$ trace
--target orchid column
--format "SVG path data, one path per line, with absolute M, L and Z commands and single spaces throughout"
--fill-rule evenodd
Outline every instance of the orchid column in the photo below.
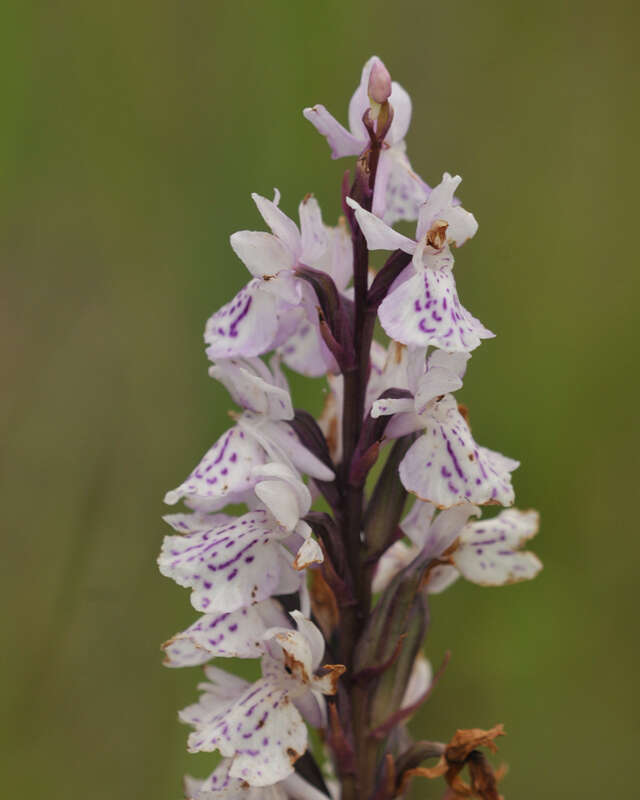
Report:
M 459 302 L 453 272 L 453 251 L 476 233 L 477 222 L 455 196 L 461 179 L 447 174 L 433 190 L 412 171 L 404 143 L 411 115 L 411 100 L 375 56 L 368 61 L 349 107 L 349 131 L 320 104 L 303 113 L 328 141 L 334 158 L 353 156 L 357 161 L 341 187 L 343 215 L 335 228 L 324 225 L 317 201 L 309 194 L 299 206 L 299 226 L 280 210 L 277 190 L 273 201 L 252 195 L 270 232 L 241 231 L 231 236 L 231 247 L 253 277 L 234 299 L 208 319 L 205 332 L 211 375 L 223 383 L 241 410 L 233 414 L 235 424 L 208 451 L 189 477 L 164 499 L 170 504 L 183 500 L 187 511 L 165 517 L 176 533 L 166 537 L 159 560 L 161 572 L 191 590 L 191 603 L 203 615 L 164 645 L 168 667 L 205 665 L 201 698 L 179 714 L 194 730 L 188 741 L 189 751 L 217 751 L 222 759 L 204 781 L 186 778 L 185 793 L 191 800 L 318 798 L 386 800 L 404 795 L 412 777 L 446 777 L 450 795 L 498 800 L 497 776 L 479 747 L 492 748 L 503 727 L 458 730 L 448 743 L 412 739 L 406 723 L 429 697 L 438 679 L 421 651 L 429 622 L 429 594 L 445 590 L 460 576 L 481 585 L 500 585 L 533 577 L 542 565 L 520 546 L 537 532 L 537 513 L 510 509 L 480 519 L 482 506 L 510 506 L 515 499 L 510 475 L 519 463 L 474 442 L 465 409 L 455 402 L 473 350 L 492 334 Z M 329 392 L 321 419 L 293 406 L 283 366 L 311 377 L 327 376 Z M 262 676 L 251 685 L 221 668 L 219 658 L 259 659 Z M 369 266 L 369 250 L 391 251 L 377 275 Z M 400 219 L 417 222 L 414 240 L 390 227 Z M 318 729 L 320 745 L 310 752 L 308 726 Z M 384 345 L 373 338 L 376 319 L 389 339 Z M 245 505 L 246 512 L 232 516 L 222 512 L 228 504 Z M 384 462 L 375 483 L 369 473 L 380 458 Z M 328 511 L 311 510 L 317 498 Z

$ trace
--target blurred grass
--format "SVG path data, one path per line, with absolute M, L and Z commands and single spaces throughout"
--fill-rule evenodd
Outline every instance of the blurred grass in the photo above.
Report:
M 182 771 L 206 772 L 208 761 L 185 754 L 186 731 L 176 723 L 176 709 L 194 697 L 196 674 L 161 669 L 158 644 L 193 618 L 186 594 L 156 573 L 162 494 L 182 478 L 226 424 L 227 395 L 208 378 L 200 337 L 205 318 L 247 279 L 226 241 L 232 230 L 260 225 L 248 193 L 279 187 L 290 214 L 306 191 L 315 191 L 330 222 L 338 213 L 338 184 L 346 162 L 329 162 L 325 145 L 300 115 L 301 107 L 321 101 L 343 118 L 363 61 L 376 51 L 413 96 L 415 112 L 408 143 L 415 168 L 433 184 L 445 169 L 463 174 L 462 199 L 480 220 L 480 233 L 457 258 L 458 285 L 465 305 L 499 335 L 475 353 L 463 393 L 479 441 L 523 460 L 516 481 L 520 507 L 540 507 L 544 525 L 535 546 L 547 569 L 531 584 L 492 591 L 461 584 L 434 600 L 429 655 L 436 664 L 449 647 L 454 657 L 433 699 L 413 725 L 422 737 L 447 739 L 455 728 L 506 723 L 501 755 L 512 766 L 503 786 L 506 797 L 597 798 L 632 792 L 631 762 L 638 744 L 636 577 L 640 548 L 636 533 L 638 351 L 635 234 L 638 134 L 636 8 L 631 2 L 442 3 L 345 3 L 151 2 L 92 4 L 69 2 L 8 2 L 0 13 L 0 52 L 3 122 L 0 127 L 1 241 L 4 262 L 0 346 L 4 555 L 0 568 L 4 615 L 2 776 L 6 796 L 179 798 Z M 319 386 L 295 380 L 297 404 L 320 407 Z M 440 797 L 439 787 L 419 785 L 415 796 Z

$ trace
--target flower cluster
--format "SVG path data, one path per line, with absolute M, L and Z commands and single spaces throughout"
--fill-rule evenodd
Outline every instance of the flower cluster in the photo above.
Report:
M 174 531 L 165 538 L 158 561 L 161 572 L 191 590 L 191 604 L 202 616 L 163 645 L 167 667 L 203 666 L 206 678 L 198 700 L 179 714 L 193 729 L 187 741 L 190 752 L 218 752 L 221 758 L 206 780 L 185 779 L 185 791 L 190 800 L 320 798 L 387 800 L 402 795 L 411 777 L 445 775 L 453 793 L 497 799 L 496 780 L 487 763 L 479 780 L 477 750 L 411 740 L 405 723 L 430 694 L 437 680 L 421 650 L 428 625 L 428 595 L 448 588 L 460 575 L 480 585 L 501 585 L 534 577 L 541 566 L 535 555 L 520 548 L 538 529 L 537 513 L 515 509 L 511 474 L 519 462 L 475 443 L 465 409 L 456 402 L 472 351 L 492 334 L 462 306 L 456 289 L 453 252 L 476 234 L 478 223 L 455 196 L 462 179 L 448 174 L 432 189 L 411 169 L 404 142 L 411 116 L 411 100 L 375 56 L 368 61 L 350 103 L 348 131 L 321 104 L 304 110 L 304 115 L 327 140 L 334 158 L 356 156 L 352 179 L 343 184 L 343 215 L 334 228 L 324 224 L 317 200 L 309 194 L 299 205 L 299 225 L 281 210 L 278 190 L 273 200 L 254 194 L 253 199 L 269 231 L 240 231 L 231 236 L 231 248 L 252 276 L 244 288 L 209 319 L 204 330 L 211 375 L 223 384 L 240 410 L 231 414 L 235 424 L 212 445 L 190 475 L 164 498 L 169 505 L 183 501 L 186 510 L 164 518 Z M 295 410 L 283 366 L 309 377 L 326 377 L 328 390 L 324 411 L 317 421 L 306 410 Z M 252 684 L 210 663 L 223 657 L 259 660 L 260 676 Z M 369 251 L 391 251 L 386 263 L 375 273 L 369 266 Z M 415 240 L 393 229 L 397 220 L 416 221 Z M 310 753 L 308 726 L 320 731 L 323 744 Z M 418 766 L 434 756 L 446 765 L 440 772 Z M 471 730 L 463 739 L 483 746 L 492 740 Z M 386 345 L 373 339 L 376 319 L 388 338 Z M 482 506 L 505 506 L 505 510 L 481 519 Z M 470 788 L 457 775 L 467 764 L 472 779 Z M 385 462 L 374 482 L 370 470 L 381 457 Z M 228 514 L 228 505 L 245 506 L 244 513 Z M 327 511 L 311 510 L 321 496 Z

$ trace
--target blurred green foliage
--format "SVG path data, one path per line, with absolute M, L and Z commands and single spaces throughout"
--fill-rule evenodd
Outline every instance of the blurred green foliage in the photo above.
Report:
M 292 213 L 305 192 L 316 192 L 329 222 L 339 214 L 339 181 L 347 162 L 330 162 L 325 144 L 300 114 L 302 107 L 321 101 L 343 119 L 362 64 L 375 51 L 413 96 L 415 113 L 408 141 L 414 167 L 432 184 L 447 170 L 465 176 L 460 195 L 480 221 L 480 234 L 458 254 L 456 270 L 462 302 L 499 335 L 475 352 L 462 394 L 479 441 L 523 460 L 515 479 L 520 507 L 540 507 L 544 526 L 534 546 L 547 568 L 532 584 L 491 590 L 461 583 L 433 601 L 428 653 L 436 665 L 450 647 L 453 659 L 431 701 L 413 722 L 418 736 L 447 740 L 456 728 L 506 723 L 500 755 L 510 766 L 503 793 L 518 799 L 625 797 L 633 785 L 631 767 L 638 745 L 636 586 L 639 551 L 635 519 L 639 438 L 635 415 L 638 393 L 636 201 L 638 170 L 637 5 L 630 2 L 417 2 L 204 2 L 7 2 L 0 13 L 2 306 L 1 317 L 3 558 L 0 563 L 4 623 L 1 767 L 3 796 L 178 799 L 182 771 L 205 774 L 210 760 L 185 754 L 186 730 L 176 722 L 176 710 L 194 698 L 197 672 L 162 669 L 158 644 L 194 618 L 186 593 L 156 572 L 164 491 L 178 483 L 226 424 L 230 400 L 207 376 L 201 336 L 205 318 L 247 280 L 227 243 L 233 230 L 262 226 L 248 193 L 281 189 L 284 209 Z M 294 380 L 297 403 L 320 409 L 320 384 Z M 415 797 L 441 797 L 442 786 L 415 784 Z

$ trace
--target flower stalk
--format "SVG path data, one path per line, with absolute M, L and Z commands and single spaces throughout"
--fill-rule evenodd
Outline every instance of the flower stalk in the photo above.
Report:
M 477 444 L 453 393 L 461 389 L 471 351 L 492 334 L 460 304 L 453 274 L 453 251 L 476 233 L 477 222 L 455 196 L 461 179 L 445 173 L 440 184 L 431 189 L 411 168 L 404 141 L 411 114 L 410 96 L 392 78 L 379 58 L 368 60 L 349 108 L 349 131 L 318 104 L 303 114 L 328 141 L 334 158 L 354 156 L 353 181 L 346 175 L 342 185 L 344 219 L 334 228 L 324 224 L 316 198 L 308 194 L 299 205 L 299 226 L 280 209 L 278 191 L 273 199 L 252 195 L 270 232 L 242 230 L 231 236 L 231 247 L 252 275 L 248 284 L 206 322 L 205 335 L 211 376 L 221 381 L 241 410 L 233 415 L 235 424 L 213 444 L 187 479 L 164 497 L 168 504 L 184 501 L 185 511 L 164 517 L 175 532 L 165 538 L 158 562 L 162 573 L 191 590 L 191 604 L 203 615 L 163 645 L 167 667 L 203 666 L 206 679 L 197 702 L 180 712 L 180 719 L 193 728 L 187 744 L 191 752 L 218 752 L 222 759 L 205 780 L 185 778 L 185 796 L 191 800 L 390 800 L 404 795 L 412 778 L 446 779 L 450 795 L 498 800 L 497 775 L 479 747 L 493 748 L 503 728 L 458 730 L 449 744 L 413 740 L 407 723 L 433 692 L 449 657 L 435 676 L 422 651 L 430 622 L 429 595 L 446 589 L 461 576 L 481 585 L 501 585 L 534 577 L 541 565 L 534 555 L 519 548 L 537 532 L 537 514 L 509 508 L 481 519 L 482 506 L 511 506 L 514 498 L 511 473 L 519 463 Z M 284 369 L 327 380 L 329 392 L 320 420 L 293 405 Z M 220 667 L 229 657 L 259 660 L 261 676 L 251 684 Z M 383 249 L 391 254 L 376 275 L 370 270 L 370 251 Z M 392 228 L 399 219 L 417 222 L 413 240 Z M 323 747 L 311 753 L 307 728 L 318 730 Z M 388 338 L 384 344 L 373 337 L 377 320 Z M 228 515 L 229 504 L 245 505 L 244 514 Z M 367 479 L 379 459 L 383 462 L 375 483 Z M 313 509 L 321 494 L 329 511 Z

